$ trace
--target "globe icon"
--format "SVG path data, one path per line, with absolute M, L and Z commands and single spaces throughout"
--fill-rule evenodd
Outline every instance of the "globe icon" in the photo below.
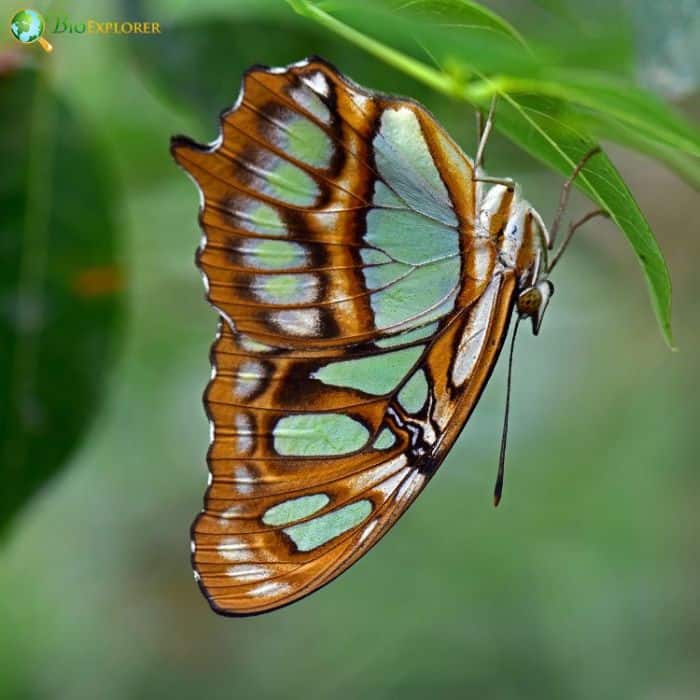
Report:
M 16 12 L 12 19 L 10 25 L 11 31 L 15 38 L 22 43 L 29 44 L 36 42 L 47 52 L 51 52 L 53 47 L 43 36 L 45 25 L 44 19 L 40 13 L 31 9 L 27 9 Z
M 11 30 L 16 39 L 23 43 L 32 43 L 36 41 L 40 38 L 44 31 L 45 24 L 42 15 L 34 10 L 26 9 L 18 12 L 14 15 L 11 21 Z

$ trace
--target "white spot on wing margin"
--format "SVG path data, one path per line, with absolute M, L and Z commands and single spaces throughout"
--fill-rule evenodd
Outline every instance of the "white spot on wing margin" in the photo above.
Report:
M 302 76 L 302 81 L 314 92 L 327 98 L 329 96 L 330 90 L 327 80 L 321 71 L 318 71 L 303 77 Z
M 263 583 L 249 591 L 249 595 L 257 597 L 260 596 L 279 595 L 291 591 L 291 585 L 287 583 L 279 581 L 270 581 L 272 582 Z

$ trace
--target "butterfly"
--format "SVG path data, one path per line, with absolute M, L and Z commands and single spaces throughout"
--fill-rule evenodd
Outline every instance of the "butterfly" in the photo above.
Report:
M 547 256 L 553 240 L 541 218 L 511 181 L 486 178 L 480 165 L 487 128 L 475 162 L 468 158 L 425 108 L 410 99 L 391 97 L 358 86 L 321 58 L 311 58 L 284 68 L 253 67 L 246 72 L 237 102 L 221 115 L 220 136 L 207 146 L 182 136 L 172 137 L 171 153 L 199 187 L 202 237 L 196 258 L 209 300 L 221 318 L 211 352 L 212 375 L 203 399 L 212 430 L 208 461 L 210 476 L 204 507 L 192 526 L 192 560 L 196 579 L 216 613 L 246 615 L 272 610 L 304 597 L 334 579 L 376 544 L 413 502 L 437 470 L 473 411 L 503 346 L 511 317 L 530 317 L 536 334 L 552 291 Z

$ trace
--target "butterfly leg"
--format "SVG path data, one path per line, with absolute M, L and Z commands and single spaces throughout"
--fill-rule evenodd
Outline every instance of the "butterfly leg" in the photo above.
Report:
M 477 109 L 475 113 L 476 127 L 476 143 L 478 149 L 478 145 L 481 141 L 484 129 L 484 115 L 481 110 Z
M 482 177 L 475 177 L 473 181 L 502 185 L 512 190 L 515 186 L 515 182 L 512 178 L 508 178 L 492 177 L 484 176 Z
M 510 190 L 514 189 L 515 183 L 512 178 L 492 177 L 479 175 L 479 171 L 484 163 L 484 157 L 486 145 L 494 122 L 495 109 L 497 97 L 493 96 L 486 121 L 485 123 L 483 119 L 483 114 L 480 110 L 476 112 L 478 145 L 477 151 L 474 162 L 474 181 L 506 186 Z
M 493 95 L 485 124 L 483 121 L 483 114 L 479 111 L 477 115 L 478 145 L 474 163 L 474 170 L 476 175 L 478 170 L 483 164 L 485 148 L 493 125 L 496 101 L 497 97 Z
M 609 218 L 609 213 L 602 209 L 597 209 L 588 213 L 577 221 L 569 224 L 569 229 L 566 237 L 552 258 L 547 269 L 547 273 L 549 274 L 558 262 L 568 245 L 577 229 L 592 219 L 598 216 Z
M 561 190 L 559 205 L 552 224 L 549 230 L 549 241 L 548 246 L 550 250 L 553 248 L 558 231 L 569 199 L 571 187 L 575 180 L 586 164 L 593 156 L 601 151 L 600 146 L 595 146 L 588 151 L 581 159 L 570 176 L 564 183 Z

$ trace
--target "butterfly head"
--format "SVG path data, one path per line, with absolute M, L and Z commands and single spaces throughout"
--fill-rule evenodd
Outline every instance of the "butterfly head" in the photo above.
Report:
M 548 262 L 549 235 L 540 215 L 531 206 L 527 205 L 523 235 L 524 235 L 523 245 L 528 249 L 530 254 L 527 258 L 530 263 L 526 268 L 525 274 L 521 276 L 521 287 L 516 300 L 517 312 L 521 318 L 531 318 L 533 334 L 538 335 L 544 315 L 555 289 L 549 278 L 550 266 Z
M 518 312 L 521 318 L 529 317 L 532 322 L 533 334 L 537 335 L 539 331 L 545 311 L 548 305 L 554 290 L 554 286 L 550 280 L 544 277 L 524 289 L 519 293 L 516 304 Z
M 554 290 L 552 283 L 548 278 L 551 267 L 548 263 L 549 235 L 541 216 L 522 196 L 517 185 L 510 188 L 498 183 L 484 196 L 479 215 L 480 232 L 493 236 L 497 240 L 499 261 L 516 271 L 519 291 L 516 300 L 517 312 L 521 318 L 529 317 L 532 322 L 533 334 L 538 335 L 544 314 Z M 503 218 L 507 219 L 504 226 Z

